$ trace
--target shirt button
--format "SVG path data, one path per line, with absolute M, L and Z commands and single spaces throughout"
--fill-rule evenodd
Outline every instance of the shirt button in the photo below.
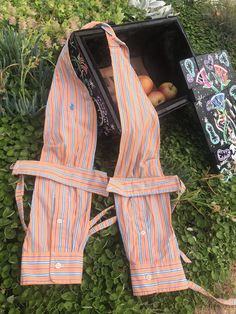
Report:
M 150 280 L 152 279 L 152 275 L 149 274 L 145 276 L 145 279 Z
M 57 223 L 60 224 L 64 221 L 61 219 L 57 219 Z
M 55 266 L 57 269 L 61 268 L 62 267 L 61 263 L 56 263 Z
M 146 233 L 143 229 L 141 232 L 141 236 L 142 234 L 144 236 Z

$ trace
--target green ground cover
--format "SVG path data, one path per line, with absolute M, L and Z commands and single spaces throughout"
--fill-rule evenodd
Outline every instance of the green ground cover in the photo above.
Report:
M 9 167 L 16 159 L 38 159 L 43 142 L 44 109 L 54 65 L 64 38 L 64 31 L 75 28 L 75 23 L 80 26 L 91 20 L 111 20 L 117 23 L 143 18 L 143 13 L 128 6 L 127 1 L 121 0 L 113 2 L 103 0 L 81 1 L 69 0 L 57 1 L 49 0 L 46 5 L 44 1 L 15 0 L 7 3 L 3 2 L 0 19 L 0 209 L 0 313 L 54 313 L 118 313 L 166 313 L 177 314 L 194 313 L 196 307 L 209 303 L 207 299 L 190 291 L 162 294 L 146 297 L 133 297 L 131 287 L 128 264 L 117 227 L 113 226 L 91 237 L 85 249 L 85 261 L 82 285 L 19 286 L 21 252 L 24 236 L 14 201 L 14 191 L 16 178 L 12 176 Z M 191 265 L 184 265 L 186 276 L 219 296 L 231 293 L 230 270 L 232 262 L 236 260 L 235 228 L 236 206 L 236 181 L 234 177 L 230 183 L 223 183 L 218 176 L 213 176 L 209 155 L 192 109 L 188 107 L 161 119 L 161 160 L 165 174 L 178 174 L 188 188 L 173 214 L 173 222 L 180 248 L 185 252 L 192 261 Z M 207 12 L 211 15 L 211 7 L 207 7 L 204 0 L 193 4 L 188 1 L 168 1 L 173 4 L 183 24 L 194 49 L 198 54 L 224 48 L 228 50 L 234 64 L 236 64 L 236 49 L 231 34 L 225 35 L 225 28 L 207 17 Z M 103 141 L 99 139 L 95 164 L 97 168 L 112 172 L 117 154 L 117 149 L 111 151 L 109 139 Z M 93 213 L 105 207 L 113 202 L 112 197 L 108 199 L 93 197 Z M 25 199 L 26 219 L 29 219 L 29 206 L 33 185 L 33 179 L 27 178 L 27 191 Z

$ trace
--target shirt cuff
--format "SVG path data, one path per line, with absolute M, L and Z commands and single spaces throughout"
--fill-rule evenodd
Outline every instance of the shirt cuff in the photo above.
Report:
M 176 291 L 188 289 L 188 282 L 185 276 L 183 268 L 181 263 L 174 263 L 169 265 L 158 265 L 142 264 L 134 264 L 130 266 L 132 287 L 133 289 L 133 295 L 138 296 L 147 295 L 155 293 Z
M 50 284 L 80 284 L 82 280 L 83 264 L 83 254 L 76 252 L 38 252 L 34 253 L 30 252 L 31 253 L 23 253 L 21 263 L 21 277 L 20 284 L 23 285 Z

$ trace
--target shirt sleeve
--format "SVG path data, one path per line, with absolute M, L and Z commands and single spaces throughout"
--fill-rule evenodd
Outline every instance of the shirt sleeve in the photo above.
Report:
M 21 176 L 16 191 L 16 197 L 20 218 L 26 234 L 23 246 L 21 264 L 21 285 L 44 284 L 80 284 L 82 280 L 83 264 L 83 252 L 88 238 L 93 232 L 109 225 L 109 222 L 101 226 L 94 226 L 97 221 L 102 215 L 100 214 L 92 220 L 90 220 L 91 201 L 92 193 L 107 196 L 106 188 L 107 182 L 107 174 L 99 171 L 65 166 L 48 162 L 25 160 L 18 160 L 13 168 L 13 174 Z M 31 206 L 30 221 L 27 227 L 24 218 L 23 199 L 24 189 L 24 175 L 31 175 L 36 177 Z
M 111 178 L 107 189 L 115 193 L 115 202 L 118 222 L 122 237 L 127 257 L 130 264 L 131 281 L 134 295 L 139 296 L 162 292 L 183 290 L 188 288 L 188 283 L 184 273 L 180 258 L 180 253 L 172 225 L 171 216 L 172 213 L 170 203 L 169 193 L 181 189 L 181 185 L 177 176 L 165 176 L 165 177 L 129 179 Z

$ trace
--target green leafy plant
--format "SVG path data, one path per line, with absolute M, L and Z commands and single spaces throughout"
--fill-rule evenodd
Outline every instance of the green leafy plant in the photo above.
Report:
M 0 31 L 0 109 L 2 113 L 6 112 L 12 114 L 19 114 L 23 116 L 29 114 L 34 114 L 45 106 L 47 98 L 50 81 L 51 80 L 52 66 L 47 59 L 46 54 L 41 53 L 39 46 L 40 35 L 32 33 L 26 33 L 28 34 L 15 32 L 10 26 Z
M 145 15 L 143 10 L 140 10 L 134 7 L 129 6 L 128 0 L 120 0 L 112 2 L 105 0 L 94 0 L 90 1 L 82 0 L 78 1 L 74 0 L 64 0 L 60 1 L 52 0 L 47 1 L 39 0 L 33 2 L 28 0 L 14 0 L 6 2 L 1 0 L 0 26 L 11 24 L 15 29 L 25 30 L 36 29 L 42 33 L 42 40 L 48 48 L 61 46 L 67 37 L 71 32 L 81 28 L 82 25 L 92 20 L 103 21 L 111 21 L 118 24 L 128 20 L 135 20 L 143 18 Z
M 204 13 L 205 18 L 210 25 L 214 25 L 219 31 L 221 46 L 227 48 L 231 55 L 235 56 L 236 40 L 236 2 L 232 0 L 224 0 L 220 1 L 215 1 L 213 5 L 209 5 Z
M 116 21 L 132 20 L 141 16 L 128 9 L 126 0 L 110 4 L 110 1 L 74 2 L 64 1 L 50 1 L 46 3 L 40 0 L 32 2 L 25 0 L 16 0 L 10 2 L 13 8 L 11 13 L 5 1 L 1 12 L 4 16 L 1 23 L 6 26 L 9 22 L 8 14 L 14 15 L 16 21 L 15 32 L 2 27 L 0 39 L 0 46 L 5 49 L 1 56 L 0 95 L 0 103 L 6 114 L 0 118 L 0 313 L 26 313 L 49 314 L 70 313 L 91 314 L 100 313 L 131 314 L 135 313 L 154 314 L 192 314 L 198 306 L 209 303 L 207 299 L 189 290 L 137 298 L 132 296 L 129 268 L 118 229 L 115 225 L 96 234 L 89 239 L 85 251 L 83 281 L 82 285 L 51 285 L 19 286 L 21 250 L 25 234 L 20 223 L 14 199 L 14 190 L 17 178 L 11 175 L 10 165 L 18 159 L 39 159 L 43 141 L 43 110 L 37 118 L 24 115 L 24 121 L 18 113 L 15 118 L 8 113 L 31 112 L 29 102 L 27 111 L 23 104 L 18 110 L 14 101 L 19 101 L 20 97 L 14 98 L 11 88 L 17 96 L 24 89 L 25 99 L 32 99 L 34 93 L 38 91 L 37 97 L 42 97 L 44 90 L 39 90 L 46 73 L 40 60 L 46 61 L 50 75 L 54 69 L 44 58 L 55 61 L 57 55 L 52 53 L 52 45 L 44 48 L 40 44 L 37 34 L 30 36 L 16 32 L 19 19 L 23 20 L 32 14 L 44 33 L 44 37 L 53 41 L 57 33 L 50 29 L 51 22 L 58 21 L 59 25 L 63 25 L 63 19 L 67 19 L 67 14 L 80 17 L 81 25 L 95 17 Z M 192 261 L 191 265 L 184 265 L 187 278 L 193 280 L 222 297 L 233 293 L 233 286 L 230 280 L 231 263 L 236 260 L 235 227 L 236 205 L 235 200 L 236 182 L 235 178 L 229 183 L 224 183 L 211 167 L 210 158 L 192 106 L 188 107 L 171 114 L 161 120 L 161 161 L 165 174 L 178 174 L 187 188 L 173 214 L 173 223 L 179 245 Z M 210 26 L 202 15 L 204 5 L 203 1 L 198 4 L 175 0 L 171 2 L 177 11 L 195 51 L 199 53 L 213 51 L 221 47 L 221 35 L 217 26 Z M 97 147 L 95 167 L 107 171 L 112 175 L 118 152 L 118 146 L 110 145 L 110 141 L 99 139 Z M 34 179 L 26 176 L 26 194 L 24 198 L 26 213 L 26 222 L 28 222 Z M 93 198 L 92 214 L 112 204 L 112 197 L 106 199 L 99 196 Z M 38 109 L 47 102 L 42 100 L 36 104 Z M 34 57 L 39 58 L 39 65 L 34 64 Z M 104 5 L 99 13 L 100 4 Z M 22 46 L 24 53 L 22 64 Z M 8 94 L 9 103 L 5 103 Z M 38 79 L 33 81 L 32 76 Z
M 204 0 L 190 1 L 192 0 L 173 0 L 168 2 L 172 4 L 180 14 L 180 18 L 186 29 L 194 49 L 198 53 L 204 53 L 222 49 L 226 49 L 231 56 L 233 65 L 236 65 L 235 61 L 236 59 L 236 51 L 235 46 L 236 40 L 236 5 L 235 1 L 231 0 L 216 1 Z M 201 32 L 203 28 L 205 32 Z

